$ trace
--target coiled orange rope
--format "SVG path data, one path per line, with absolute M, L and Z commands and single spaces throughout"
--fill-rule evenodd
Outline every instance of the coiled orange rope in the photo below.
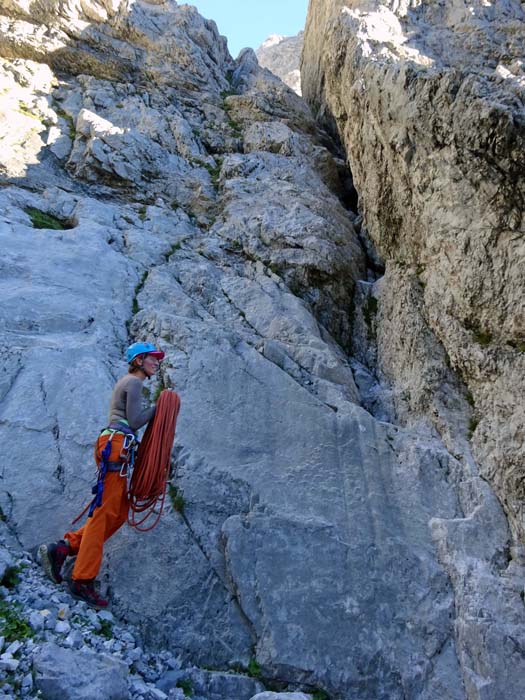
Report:
M 142 532 L 148 531 L 154 528 L 159 521 L 163 510 L 166 492 L 166 488 L 170 467 L 171 452 L 174 439 L 177 418 L 180 408 L 180 398 L 177 393 L 165 389 L 159 396 L 154 417 L 147 427 L 137 452 L 135 467 L 131 481 L 129 491 L 130 506 L 128 516 L 128 524 Z M 151 516 L 156 516 L 152 525 L 143 526 Z M 147 513 L 143 517 L 138 519 L 143 513 Z

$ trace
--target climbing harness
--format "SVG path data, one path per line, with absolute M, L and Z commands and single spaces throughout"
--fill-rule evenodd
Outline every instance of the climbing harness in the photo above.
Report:
M 170 467 L 171 452 L 174 438 L 177 418 L 180 408 L 180 397 L 173 391 L 165 390 L 160 393 L 154 418 L 148 425 L 138 450 L 134 471 L 129 490 L 130 509 L 128 515 L 128 524 L 141 532 L 149 531 L 155 527 L 159 521 L 163 510 Z M 153 523 L 145 527 L 145 523 L 154 515 Z
M 88 510 L 88 517 L 92 517 L 96 508 L 102 505 L 105 477 L 108 472 L 119 472 L 121 477 L 127 477 L 129 488 L 134 466 L 137 449 L 139 443 L 135 434 L 126 423 L 112 423 L 106 428 L 101 431 L 95 445 L 95 457 L 98 467 L 97 480 L 92 490 L 94 498 L 72 522 L 74 525 Z
M 102 506 L 102 500 L 105 476 L 109 472 L 118 471 L 121 477 L 128 477 L 128 490 L 135 461 L 135 455 L 138 443 L 136 436 L 128 427 L 122 424 L 110 424 L 106 430 L 102 431 L 101 435 L 104 436 L 109 433 L 109 437 L 105 446 L 100 454 L 100 462 L 97 483 L 93 488 L 94 498 L 90 505 L 89 510 L 88 517 L 92 517 L 95 508 Z M 121 448 L 118 453 L 119 461 L 110 461 L 110 457 L 113 450 L 113 438 L 117 435 L 124 435 Z

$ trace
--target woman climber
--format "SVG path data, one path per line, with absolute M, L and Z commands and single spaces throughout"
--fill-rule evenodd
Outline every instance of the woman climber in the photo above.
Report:
M 70 591 L 74 598 L 85 601 L 89 605 L 96 608 L 107 608 L 108 602 L 95 589 L 94 582 L 101 566 L 104 542 L 116 532 L 127 520 L 130 502 L 128 494 L 130 472 L 132 471 L 137 445 L 136 431 L 153 419 L 156 411 L 156 405 L 144 409 L 142 405 L 142 389 L 144 380 L 155 375 L 164 356 L 163 352 L 150 343 L 136 342 L 127 349 L 126 358 L 129 366 L 128 373 L 119 379 L 114 388 L 110 404 L 108 427 L 101 432 L 95 447 L 95 457 L 98 468 L 98 482 L 94 489 L 95 497 L 89 507 L 90 511 L 86 524 L 78 530 L 67 532 L 62 540 L 54 543 L 41 545 L 39 551 L 43 568 L 52 581 L 59 584 L 63 579 L 60 573 L 67 556 L 76 556 L 70 584 Z M 171 451 L 172 433 L 168 453 Z

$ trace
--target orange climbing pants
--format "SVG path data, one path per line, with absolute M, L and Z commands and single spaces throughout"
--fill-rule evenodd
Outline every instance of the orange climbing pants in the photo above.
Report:
M 78 530 L 66 533 L 64 537 L 69 543 L 71 554 L 77 556 L 72 575 L 73 580 L 86 580 L 96 578 L 102 562 L 104 544 L 127 520 L 129 504 L 127 489 L 127 479 L 116 472 L 108 472 L 104 479 L 104 487 L 102 501 L 102 505 L 94 510 L 92 517 L 88 517 L 86 524 Z M 110 460 L 116 462 L 119 458 L 123 437 L 117 433 L 113 438 L 113 442 Z M 100 452 L 104 447 L 107 441 L 107 435 L 99 438 L 95 451 L 98 465 L 100 463 Z
M 104 542 L 112 536 L 127 520 L 129 503 L 127 492 L 127 479 L 116 472 L 110 472 L 105 475 L 102 505 L 94 510 L 92 517 L 88 518 L 86 524 L 78 530 L 71 532 L 67 532 L 63 537 L 69 541 L 71 554 L 77 555 L 72 575 L 72 579 L 79 580 L 94 579 L 98 573 L 102 562 Z

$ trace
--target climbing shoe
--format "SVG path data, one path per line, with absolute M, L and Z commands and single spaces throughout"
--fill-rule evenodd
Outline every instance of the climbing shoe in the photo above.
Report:
M 61 574 L 61 570 L 65 560 L 70 553 L 70 550 L 68 542 L 61 540 L 55 543 L 45 544 L 40 545 L 39 552 L 42 565 L 45 572 L 50 579 L 56 583 L 61 583 L 63 579 Z
M 107 608 L 109 601 L 101 597 L 95 589 L 93 580 L 74 580 L 72 579 L 69 585 L 71 594 L 74 598 L 86 602 L 91 607 L 98 609 Z

